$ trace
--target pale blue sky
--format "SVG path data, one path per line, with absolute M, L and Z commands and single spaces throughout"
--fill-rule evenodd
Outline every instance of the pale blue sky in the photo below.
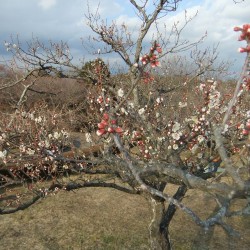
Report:
M 62 40 L 69 43 L 73 55 L 77 58 L 84 57 L 89 58 L 81 44 L 81 37 L 85 38 L 91 34 L 91 30 L 87 27 L 84 15 L 87 11 L 87 0 L 7 0 L 0 0 L 0 56 L 9 57 L 3 45 L 5 41 L 9 41 L 11 36 L 16 37 L 17 34 L 21 42 L 25 44 L 25 41 L 30 40 L 32 36 L 37 37 L 43 41 L 51 40 L 56 41 Z M 250 22 L 250 17 L 249 13 L 250 7 L 250 0 L 246 0 L 242 3 L 236 5 L 233 0 L 222 0 L 218 1 L 210 0 L 183 0 L 179 5 L 179 10 L 164 18 L 162 22 L 170 25 L 175 20 L 183 21 L 183 12 L 186 9 L 190 15 L 198 10 L 198 15 L 183 33 L 183 39 L 187 39 L 191 40 L 200 38 L 207 30 L 208 36 L 203 45 L 211 46 L 216 43 L 220 43 L 219 47 L 221 58 L 225 60 L 231 59 L 236 61 L 234 69 L 239 70 L 245 57 L 237 52 L 237 48 L 245 44 L 237 42 L 237 34 L 232 31 L 234 26 Z M 100 14 L 104 18 L 127 22 L 129 27 L 133 30 L 138 25 L 138 21 L 134 16 L 134 12 L 128 0 L 100 0 Z M 94 1 L 90 0 L 89 3 L 92 10 L 96 9 L 98 1 Z M 110 59 L 114 61 L 118 58 L 114 56 Z

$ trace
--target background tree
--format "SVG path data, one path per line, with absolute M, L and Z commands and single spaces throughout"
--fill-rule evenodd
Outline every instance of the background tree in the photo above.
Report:
M 97 58 L 97 59 L 88 62 L 84 64 L 83 69 L 82 67 L 82 72 L 79 73 L 79 76 L 83 78 L 85 81 L 89 81 L 90 83 L 95 84 L 97 85 L 107 81 L 110 76 L 110 72 L 108 67 L 105 63 L 101 58 Z

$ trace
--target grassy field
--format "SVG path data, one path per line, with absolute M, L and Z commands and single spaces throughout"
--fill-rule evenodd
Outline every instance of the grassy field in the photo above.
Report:
M 13 214 L 1 216 L 0 231 L 0 250 L 34 249 L 41 250 L 73 249 L 77 250 L 84 249 L 150 249 L 149 232 L 148 227 L 153 215 L 150 204 L 142 197 L 135 195 L 130 195 L 113 189 L 101 188 L 88 188 L 70 192 L 62 191 L 55 195 L 47 197 L 34 206 L 22 211 Z M 249 250 L 250 240 L 250 218 L 238 218 L 230 219 L 229 223 L 234 225 L 237 230 L 241 232 L 241 238 L 236 238 L 228 237 L 221 228 L 217 227 L 205 234 L 202 229 L 195 225 L 188 216 L 179 210 L 172 222 L 170 229 L 172 242 L 175 249 L 226 249 L 224 250 L 233 249 Z M 204 218 L 208 210 L 216 206 L 210 198 L 196 191 L 188 191 L 187 197 L 182 201 L 191 207 Z M 205 202 L 207 209 L 206 211 L 199 210 L 199 206 L 204 208 Z M 170 192 L 174 190 L 171 186 Z

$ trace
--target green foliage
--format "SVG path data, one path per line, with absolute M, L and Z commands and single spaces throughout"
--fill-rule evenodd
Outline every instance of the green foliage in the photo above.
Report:
M 106 80 L 110 77 L 110 73 L 109 69 L 107 65 L 102 59 L 98 58 L 97 59 L 90 61 L 84 64 L 84 65 L 82 68 L 82 70 L 79 75 L 81 77 L 85 80 L 92 83 L 97 84 L 99 84 Z

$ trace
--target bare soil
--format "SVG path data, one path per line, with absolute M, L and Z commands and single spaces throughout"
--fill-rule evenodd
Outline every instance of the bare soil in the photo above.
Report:
M 62 191 L 57 194 L 52 196 L 48 196 L 31 207 L 23 211 L 8 215 L 2 215 L 0 218 L 0 250 L 7 250 L 32 249 L 43 250 L 72 249 L 76 250 L 85 249 L 150 249 L 149 232 L 148 228 L 153 215 L 151 206 L 147 200 L 140 196 L 136 195 L 130 195 L 113 189 L 105 188 L 86 188 L 72 192 Z M 229 237 L 220 227 L 215 226 L 213 229 L 206 233 L 192 221 L 189 216 L 178 210 L 176 215 L 171 223 L 170 231 L 174 249 L 180 250 L 193 249 L 221 249 L 223 250 L 234 249 L 246 250 L 250 248 L 250 218 L 244 217 L 227 220 L 242 234 L 240 238 Z M 196 211 L 201 217 L 205 218 L 209 209 L 215 209 L 215 204 L 211 198 L 197 191 L 188 191 L 187 196 L 182 202 L 188 205 Z M 173 192 L 176 187 L 172 186 L 167 191 Z

